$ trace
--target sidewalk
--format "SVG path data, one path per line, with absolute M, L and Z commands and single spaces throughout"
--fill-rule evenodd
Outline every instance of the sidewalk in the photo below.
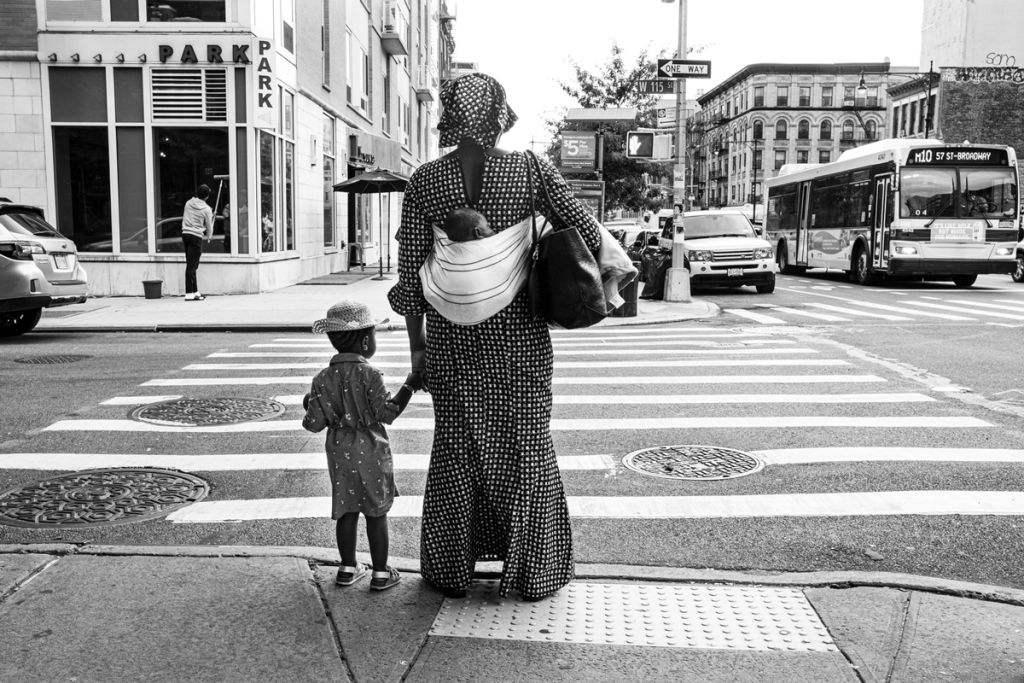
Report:
M 418 578 L 416 561 L 395 559 L 404 581 L 387 592 L 371 593 L 366 580 L 345 589 L 333 585 L 337 551 L 321 548 L 82 546 L 38 544 L 0 547 L 0 621 L 6 628 L 0 643 L 0 680 L 35 681 L 535 681 L 843 681 L 1021 681 L 1024 632 L 1024 591 L 902 575 L 859 572 L 784 574 L 580 565 L 576 582 L 537 604 L 495 597 L 493 580 L 476 581 L 466 600 L 446 600 Z
M 350 284 L 297 284 L 277 290 L 254 294 L 211 296 L 200 302 L 189 302 L 179 296 L 148 299 L 141 297 L 106 297 L 89 299 L 87 303 L 45 310 L 36 330 L 78 332 L 113 331 L 309 331 L 313 321 L 323 317 L 330 305 L 345 297 L 365 302 L 377 315 L 390 318 L 387 329 L 404 329 L 404 320 L 395 316 L 387 301 L 387 292 L 396 282 L 396 275 L 385 275 L 386 280 L 376 280 L 368 270 L 365 278 Z M 719 310 L 716 305 L 697 300 L 686 303 L 639 300 L 637 317 L 609 317 L 600 325 L 627 325 L 660 323 L 716 316 Z

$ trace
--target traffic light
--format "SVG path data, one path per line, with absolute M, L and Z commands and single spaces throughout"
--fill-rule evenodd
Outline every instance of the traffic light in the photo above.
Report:
M 671 159 L 672 141 L 672 134 L 659 134 L 654 131 L 639 130 L 626 132 L 626 156 L 630 158 L 654 160 L 666 160 Z

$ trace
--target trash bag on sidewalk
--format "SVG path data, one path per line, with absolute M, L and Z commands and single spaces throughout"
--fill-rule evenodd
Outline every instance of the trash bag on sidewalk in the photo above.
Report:
M 671 252 L 666 250 L 660 250 L 644 253 L 642 259 L 642 271 L 644 275 L 644 287 L 638 298 L 662 300 L 664 296 L 665 280 L 668 270 L 671 266 L 672 258 Z

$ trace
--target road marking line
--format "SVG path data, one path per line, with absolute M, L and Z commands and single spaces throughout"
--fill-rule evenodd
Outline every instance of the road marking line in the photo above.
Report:
M 99 405 L 117 406 L 130 405 L 140 405 L 165 401 L 177 400 L 183 397 L 180 395 L 149 395 L 145 396 L 122 396 L 114 397 L 100 403 Z
M 595 347 L 565 350 L 556 345 L 554 351 L 556 357 L 607 355 L 621 356 L 636 355 L 648 355 L 655 353 L 678 355 L 753 355 L 818 353 L 816 349 L 804 348 L 716 348 L 712 349 L 672 348 L 631 348 L 621 348 Z M 328 358 L 338 355 L 336 351 L 317 351 L 304 352 L 217 352 L 209 354 L 207 358 L 298 358 L 319 357 Z M 386 351 L 375 354 L 374 359 L 381 357 L 409 357 L 409 350 L 400 351 Z
M 818 302 L 807 302 L 806 305 L 821 309 L 834 311 L 857 317 L 866 317 L 877 318 L 890 321 L 906 321 L 913 320 L 910 318 L 890 315 L 850 309 Z
M 951 303 L 962 304 L 974 307 L 991 308 L 1006 312 L 1008 307 L 1013 311 L 1013 304 L 1003 303 L 1005 304 L 989 303 L 985 303 L 974 301 L 952 299 L 948 302 Z M 1021 305 L 1019 302 L 1017 305 Z M 1018 312 L 1024 312 L 1023 310 Z
M 587 497 L 569 496 L 567 500 L 570 516 L 574 518 L 605 519 L 671 519 L 785 517 L 851 517 L 907 515 L 928 516 L 951 515 L 992 516 L 1024 516 L 1024 493 L 1013 491 L 981 491 L 925 490 L 906 491 L 715 496 Z M 279 519 L 328 518 L 333 499 L 324 497 L 296 497 L 249 500 L 202 501 L 171 512 L 166 518 L 173 523 L 219 523 Z M 403 496 L 396 497 L 388 517 L 421 517 L 423 496 Z
M 782 312 L 794 315 L 817 319 L 829 322 L 848 322 L 849 318 L 834 316 L 826 314 L 817 313 L 781 306 L 772 306 L 771 309 L 775 312 Z
M 626 335 L 631 336 L 644 337 L 643 331 L 639 332 L 635 326 L 622 327 L 624 328 L 608 327 L 591 327 L 587 333 L 576 330 L 550 329 L 551 337 L 571 337 L 575 335 L 579 341 L 585 341 L 595 338 Z M 655 330 L 658 334 L 675 333 L 683 334 L 695 337 L 735 337 L 735 333 L 724 332 L 720 330 L 696 327 L 659 327 Z M 308 336 L 299 338 L 294 337 L 274 338 L 270 341 L 277 343 L 309 343 L 313 342 L 324 343 L 324 336 L 310 333 Z M 399 339 L 393 341 L 397 344 L 407 344 L 404 333 Z M 379 341 L 392 341 L 384 337 L 379 335 Z
M 747 319 L 761 324 L 778 325 L 787 325 L 786 321 L 775 317 L 753 312 L 743 309 L 724 309 L 724 313 L 730 313 L 739 317 Z
M 970 313 L 976 315 L 986 316 L 1019 321 L 1024 321 L 1024 316 L 1004 313 L 1000 313 L 976 308 L 969 309 L 960 307 L 918 301 L 916 302 L 909 302 L 914 305 L 941 310 L 950 311 L 956 313 Z
M 962 416 L 811 416 L 731 416 L 727 417 L 603 418 L 556 418 L 551 420 L 551 431 L 588 431 L 714 429 L 765 429 L 811 427 L 892 428 L 962 428 L 991 427 L 996 426 L 974 417 Z M 41 431 L 200 433 L 223 434 L 284 432 L 305 433 L 300 420 L 272 420 L 237 424 L 194 427 L 150 424 L 126 419 L 83 419 L 79 420 L 61 420 L 46 427 Z M 388 426 L 389 431 L 433 431 L 435 423 L 434 418 L 413 418 L 409 417 Z
M 862 301 L 831 295 L 813 292 L 806 292 L 810 295 L 827 298 L 839 301 L 849 305 L 854 305 L 874 309 L 926 317 L 930 317 L 949 320 L 968 321 L 974 321 L 974 318 L 969 318 L 953 315 L 942 314 L 888 305 Z
M 749 452 L 765 461 L 766 465 L 782 465 L 851 462 L 992 462 L 1024 463 L 1024 450 L 1016 449 L 948 448 L 888 447 L 828 447 L 822 448 L 773 449 Z
M 683 375 L 679 376 L 649 375 L 596 377 L 584 376 L 555 376 L 552 381 L 554 385 L 639 385 L 682 384 L 691 385 L 714 384 L 815 384 L 884 383 L 888 380 L 875 375 L 808 375 Z M 290 384 L 311 385 L 312 376 L 285 376 L 281 377 L 187 378 L 165 378 L 148 380 L 139 386 L 221 386 Z M 386 378 L 385 381 L 401 381 L 401 377 Z
M 734 404 L 792 404 L 820 403 L 824 404 L 909 403 L 934 402 L 934 398 L 918 393 L 812 394 L 691 394 L 681 395 L 659 394 L 632 395 L 606 394 L 591 395 L 557 394 L 553 396 L 553 403 L 561 405 L 651 405 Z M 304 394 L 277 395 L 273 399 L 285 405 L 301 405 Z M 432 404 L 429 394 L 417 394 L 411 399 L 411 403 L 422 404 Z
M 29 469 L 64 471 L 99 468 L 130 467 L 157 467 L 191 471 L 308 470 L 327 470 L 327 461 L 323 450 L 315 452 L 287 453 L 216 454 L 183 455 L 179 454 L 87 453 L 14 453 L 0 454 L 0 470 Z M 606 471 L 615 469 L 617 460 L 608 455 L 577 455 L 573 456 L 557 456 L 560 471 Z M 427 471 L 430 454 L 394 454 L 393 459 L 395 471 Z
M 558 340 L 553 342 L 554 348 L 589 347 L 604 348 L 626 346 L 663 346 L 674 344 L 686 346 L 717 347 L 727 344 L 734 345 L 738 343 L 753 345 L 795 345 L 797 342 L 768 335 L 754 335 L 737 334 L 729 335 L 727 340 L 720 341 L 706 338 L 696 339 L 692 338 L 682 339 L 675 337 L 664 337 L 657 335 L 646 335 L 641 338 L 618 338 L 598 339 L 583 341 L 566 341 Z M 320 344 L 251 344 L 246 348 L 303 351 L 319 351 L 337 353 L 331 346 Z M 400 344 L 386 345 L 387 348 L 395 348 L 408 350 L 408 343 Z M 378 349 L 386 347 L 382 344 L 378 344 Z
M 831 359 L 721 359 L 709 358 L 696 360 L 657 360 L 657 369 L 672 367 L 682 367 L 793 366 L 825 366 L 848 365 L 847 361 Z M 204 364 L 185 365 L 184 370 L 197 371 L 230 370 L 269 370 L 306 369 L 320 370 L 327 366 L 323 363 L 276 363 L 256 364 L 252 363 Z M 561 361 L 556 363 L 556 369 L 631 368 L 644 368 L 651 369 L 654 361 L 647 359 L 635 361 Z M 374 361 L 373 366 L 380 368 L 409 368 L 409 362 Z M 797 354 L 804 350 L 788 350 Z

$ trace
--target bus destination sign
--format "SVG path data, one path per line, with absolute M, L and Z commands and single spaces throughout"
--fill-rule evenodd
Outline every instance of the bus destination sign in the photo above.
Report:
M 961 147 L 936 147 L 910 150 L 906 165 L 924 166 L 933 165 L 956 165 L 1007 166 L 1009 162 L 1006 149 L 991 148 Z

